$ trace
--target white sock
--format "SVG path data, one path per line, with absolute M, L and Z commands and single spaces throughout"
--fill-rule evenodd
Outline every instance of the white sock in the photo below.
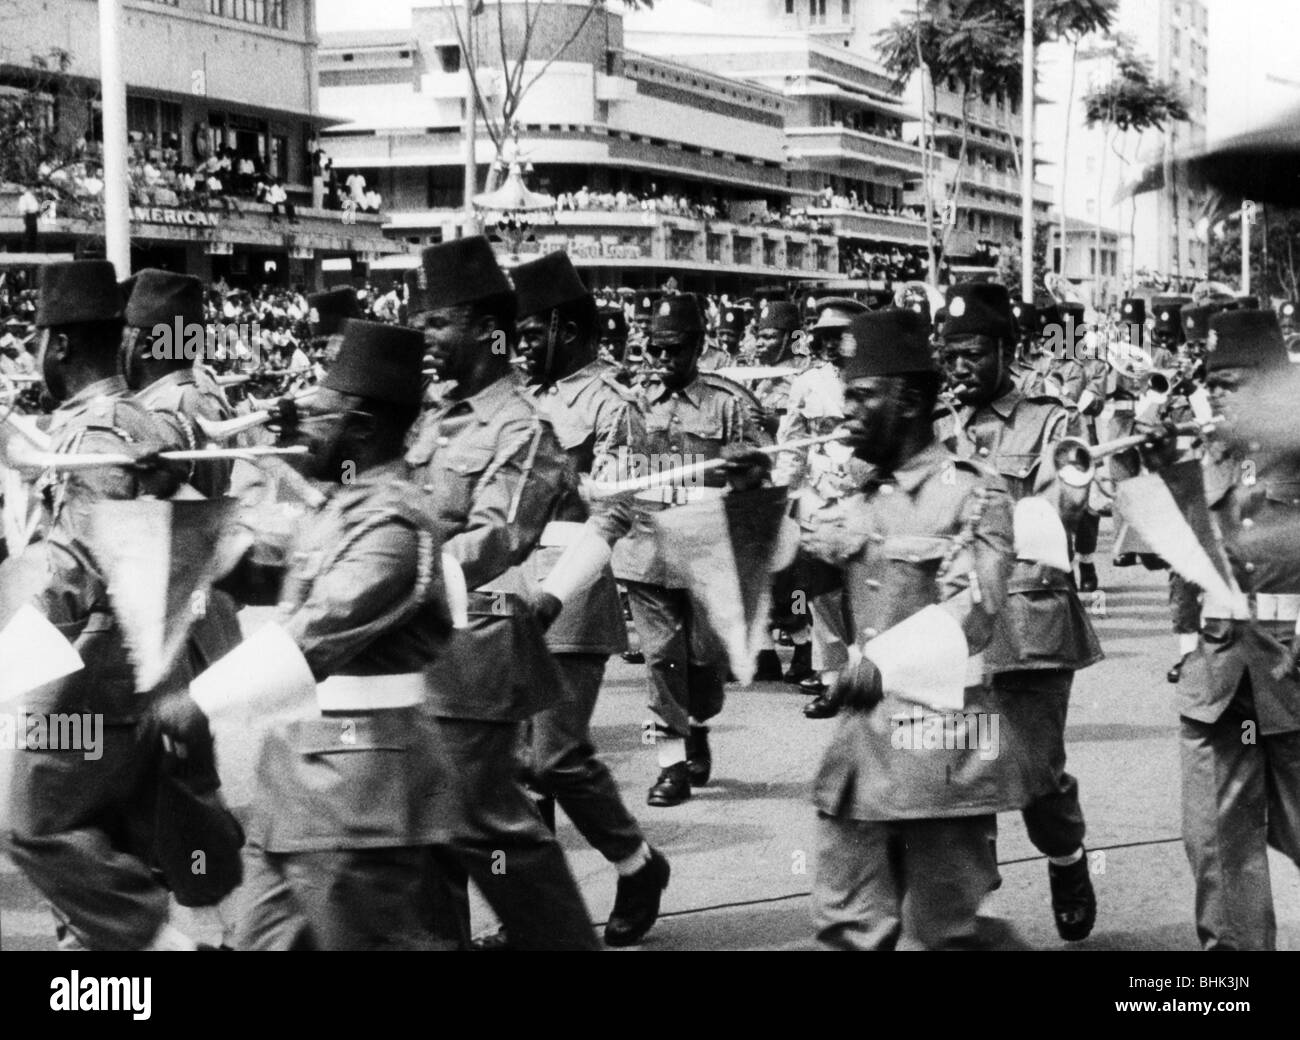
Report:
M 1050 863 L 1059 867 L 1063 867 L 1072 865 L 1080 861 L 1084 855 L 1084 850 L 1082 846 L 1072 854 L 1062 857 L 1048 857 Z
M 661 768 L 667 768 L 676 764 L 686 762 L 685 738 L 668 737 L 660 739 L 657 743 L 658 751 L 658 763 Z
M 822 683 L 829 687 L 834 683 L 838 675 L 838 670 L 822 671 L 820 678 Z
M 647 842 L 643 841 L 638 849 L 631 855 L 624 860 L 616 861 L 614 865 L 619 876 L 623 877 L 635 874 L 650 862 L 650 850 Z
M 811 641 L 812 636 L 810 628 L 806 627 L 791 633 L 791 640 L 793 645 L 798 646 L 803 645 Z
M 1197 649 L 1199 638 L 1198 633 L 1178 633 L 1177 636 L 1178 647 L 1180 656 L 1186 656 L 1192 653 Z
M 1094 554 L 1090 553 L 1076 553 L 1077 558 L 1080 563 L 1092 563 Z

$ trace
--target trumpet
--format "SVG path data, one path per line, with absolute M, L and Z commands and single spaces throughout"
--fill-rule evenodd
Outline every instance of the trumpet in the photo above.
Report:
M 276 422 L 290 424 L 296 419 L 296 404 L 308 399 L 315 393 L 314 388 L 296 396 L 283 398 L 278 402 L 245 415 L 222 421 L 209 420 L 195 415 L 196 423 L 206 439 L 215 442 L 226 442 L 248 430 Z
M 1076 488 L 1086 487 L 1094 478 L 1095 467 L 1102 458 L 1138 447 L 1150 441 L 1155 431 L 1116 438 L 1092 446 L 1077 438 L 1065 437 L 1054 446 L 1052 457 L 1057 474 L 1062 482 Z M 1220 419 L 1216 417 L 1205 423 L 1191 422 L 1177 424 L 1173 429 L 1178 435 L 1192 435 L 1211 432 Z

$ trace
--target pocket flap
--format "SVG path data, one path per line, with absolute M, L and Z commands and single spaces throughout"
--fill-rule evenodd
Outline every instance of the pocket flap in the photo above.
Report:
M 950 539 L 931 536 L 890 536 L 881 545 L 881 553 L 890 560 L 914 563 L 927 563 L 942 560 L 950 549 Z

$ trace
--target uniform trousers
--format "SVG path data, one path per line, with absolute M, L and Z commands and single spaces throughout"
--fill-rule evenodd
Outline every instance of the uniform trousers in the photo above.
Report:
M 456 949 L 459 944 L 437 939 L 431 867 L 432 851 L 426 847 L 339 849 L 273 854 L 251 844 L 244 849 L 245 880 L 236 897 L 241 909 L 232 944 L 238 950 L 283 951 L 356 951 Z
M 1028 755 L 1033 775 L 1026 777 L 1028 790 L 1040 792 L 1021 812 L 1031 842 L 1043 855 L 1059 857 L 1071 855 L 1082 846 L 1086 830 L 1076 779 L 1066 771 L 1065 727 L 1074 672 L 1062 669 L 1042 669 L 999 673 L 993 679 L 993 695 L 998 710 L 1014 715 L 1008 720 L 1009 728 L 1028 742 Z
M 563 701 L 534 715 L 527 724 L 528 740 L 525 752 L 525 775 L 530 787 L 556 801 L 587 842 L 611 862 L 625 860 L 638 850 L 644 838 L 640 828 L 623 803 L 616 784 L 607 766 L 597 756 L 589 729 L 608 658 L 602 654 L 556 653 L 553 658 L 562 683 Z
M 440 717 L 435 718 L 440 754 L 450 781 L 440 822 L 446 824 L 438 840 L 432 843 L 437 921 L 455 920 L 456 934 L 440 933 L 440 938 L 467 944 L 469 935 L 468 879 L 472 879 L 503 924 L 512 947 L 521 950 L 590 950 L 599 949 L 589 915 L 560 845 L 548 829 L 519 779 L 518 749 L 521 738 L 519 723 Z
M 629 598 L 647 669 L 650 699 L 649 706 L 670 736 L 680 738 L 688 737 L 691 717 L 702 723 L 720 713 L 725 699 L 724 680 L 726 672 L 721 650 L 696 614 L 686 591 L 637 582 L 626 582 Z
M 150 943 L 169 915 L 169 893 L 151 869 L 158 777 L 162 751 L 158 729 L 146 720 L 138 723 L 104 721 L 99 759 L 85 759 L 85 751 L 23 750 L 15 751 L 10 804 L 10 854 L 16 866 L 53 905 L 55 914 L 81 946 L 93 950 L 138 950 Z
M 1195 880 L 1197 934 L 1205 950 L 1272 950 L 1275 946 L 1276 928 L 1266 847 L 1273 845 L 1300 866 L 1300 731 L 1265 736 L 1258 733 L 1253 693 L 1248 670 L 1225 712 L 1212 724 L 1181 717 L 1180 743 L 1184 845 Z
M 817 814 L 817 862 L 812 896 L 815 936 L 825 948 L 847 950 L 940 949 L 957 950 L 986 948 L 989 937 L 976 918 L 982 899 L 999 884 L 995 850 L 996 816 L 991 814 L 932 819 L 865 821 Z

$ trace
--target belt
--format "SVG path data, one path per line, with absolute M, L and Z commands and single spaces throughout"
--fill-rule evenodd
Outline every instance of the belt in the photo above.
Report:
M 317 699 L 319 708 L 323 711 L 348 712 L 408 708 L 419 704 L 424 700 L 425 684 L 423 672 L 388 675 L 353 676 L 349 675 L 335 675 L 317 684 Z
M 1243 597 L 1241 601 L 1234 605 L 1211 600 L 1207 595 L 1202 611 L 1202 619 L 1207 620 L 1246 620 L 1294 622 L 1300 617 L 1300 594 L 1282 594 L 1252 593 Z

